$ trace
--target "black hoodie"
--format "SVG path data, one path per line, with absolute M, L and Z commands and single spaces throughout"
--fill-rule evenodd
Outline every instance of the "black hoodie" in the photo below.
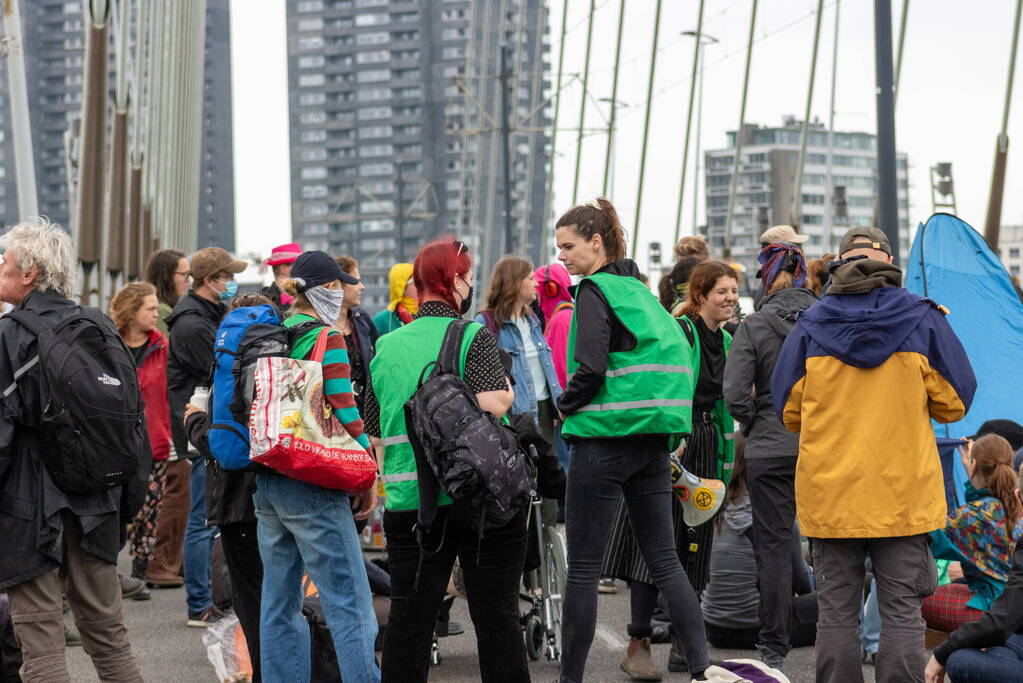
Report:
M 604 382 L 609 353 L 634 349 L 637 342 L 635 336 L 618 320 L 600 289 L 590 281 L 583 280 L 577 288 L 575 294 L 576 343 L 574 357 L 578 365 L 558 403 L 559 410 L 566 415 L 574 413 L 590 403 Z M 595 272 L 630 277 L 639 279 L 640 270 L 633 260 L 623 258 L 609 264 Z
M 177 457 L 185 457 L 189 451 L 187 434 L 184 423 L 184 407 L 197 386 L 210 386 L 212 377 L 213 347 L 217 330 L 227 309 L 221 302 L 213 302 L 190 292 L 179 300 L 166 320 L 170 332 L 167 371 L 167 379 L 172 439 Z

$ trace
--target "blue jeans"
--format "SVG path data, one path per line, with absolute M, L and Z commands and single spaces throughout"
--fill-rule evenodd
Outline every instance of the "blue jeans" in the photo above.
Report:
M 864 653 L 876 653 L 879 647 L 881 624 L 881 620 L 878 602 L 878 590 L 876 580 L 872 578 L 870 592 L 862 611 L 861 618 L 861 645 Z
M 211 574 L 211 556 L 214 539 L 217 529 L 206 525 L 206 456 L 200 456 L 191 461 L 190 488 L 191 504 L 185 533 L 183 558 L 187 606 L 190 613 L 201 612 L 212 605 Z
M 965 649 L 954 651 L 947 661 L 947 672 L 953 683 L 1003 683 L 1023 680 L 1023 635 L 1016 634 L 1009 637 L 1004 647 L 992 647 L 984 651 L 976 649 Z
M 343 680 L 347 683 L 377 682 L 381 679 L 374 652 L 377 624 L 366 572 L 348 496 L 344 492 L 331 490 L 275 474 L 258 474 L 254 501 L 258 524 L 258 541 L 264 568 L 260 625 L 262 677 L 268 683 L 309 681 L 311 673 L 309 628 L 301 612 L 304 597 L 303 574 L 306 570 L 319 591 L 320 602 L 333 640 Z

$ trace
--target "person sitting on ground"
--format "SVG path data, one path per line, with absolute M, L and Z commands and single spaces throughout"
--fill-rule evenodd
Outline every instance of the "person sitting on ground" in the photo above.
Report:
M 945 528 L 931 533 L 931 551 L 935 558 L 959 561 L 967 583 L 955 582 L 940 586 L 923 603 L 923 617 L 929 627 L 939 631 L 950 632 L 972 621 L 978 620 L 1000 594 L 1008 577 L 1011 554 L 1023 531 L 1020 505 L 1015 495 L 1015 475 L 1011 466 L 1013 452 L 1008 442 L 997 434 L 989 433 L 966 445 L 961 451 L 963 464 L 969 477 L 965 485 L 965 504 L 949 515 Z
M 1001 683 L 1023 680 L 1023 544 L 1017 544 L 1012 560 L 1011 573 L 1001 594 L 980 617 L 977 621 L 967 623 L 950 634 L 949 638 L 935 649 L 925 671 L 925 683 L 942 683 L 946 670 L 953 683 Z M 1023 474 L 1017 479 L 1014 494 L 1018 503 L 1023 503 L 1020 498 L 1020 489 L 1023 485 Z
M 294 300 L 292 296 L 281 289 L 281 283 L 289 278 L 293 264 L 301 253 L 301 247 L 296 242 L 277 246 L 273 248 L 271 254 L 264 263 L 272 268 L 274 282 L 259 291 L 259 295 L 263 296 L 270 300 L 282 316 L 285 315 Z
M 701 603 L 708 640 L 715 647 L 725 649 L 754 649 L 761 645 L 763 628 L 760 605 L 762 594 L 758 586 L 758 565 L 753 537 L 754 511 L 750 501 L 747 477 L 746 440 L 739 436 L 736 440 L 734 468 L 722 511 L 715 519 L 715 537 L 710 564 L 710 580 L 703 594 Z M 785 561 L 789 566 L 791 580 L 787 588 L 788 598 L 783 607 L 785 648 L 812 646 L 816 639 L 817 601 L 803 557 L 796 526 L 794 543 L 788 543 Z M 769 651 L 765 651 L 765 663 L 779 670 L 778 662 L 771 662 Z
M 376 314 L 372 320 L 380 335 L 384 335 L 401 327 L 411 322 L 418 312 L 419 301 L 417 295 L 417 289 L 413 279 L 413 263 L 397 263 L 391 269 L 389 275 L 389 286 L 390 300 L 387 308 Z

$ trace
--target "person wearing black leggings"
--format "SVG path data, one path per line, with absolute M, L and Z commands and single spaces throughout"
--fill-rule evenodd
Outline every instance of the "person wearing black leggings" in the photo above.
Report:
M 597 588 L 603 553 L 619 497 L 623 495 L 637 531 L 637 541 L 655 584 L 665 594 L 675 629 L 679 634 L 695 680 L 702 680 L 708 661 L 704 628 L 697 598 L 677 557 L 672 529 L 669 442 L 675 436 L 691 433 L 691 408 L 694 386 L 687 345 L 680 327 L 640 281 L 637 265 L 624 257 L 625 234 L 612 204 L 603 198 L 591 204 L 574 207 L 557 221 L 556 235 L 560 258 L 570 273 L 584 276 L 577 289 L 577 303 L 568 339 L 567 364 L 571 379 L 558 402 L 565 437 L 574 448 L 566 502 L 568 570 L 563 617 L 562 683 L 584 681 L 585 664 L 596 626 Z

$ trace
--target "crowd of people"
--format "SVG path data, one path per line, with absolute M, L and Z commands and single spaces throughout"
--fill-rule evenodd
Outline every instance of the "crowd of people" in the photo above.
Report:
M 782 680 L 791 648 L 816 645 L 817 681 L 862 682 L 864 662 L 875 665 L 877 681 L 1023 681 L 1023 505 L 1019 467 L 1023 427 L 998 415 L 956 444 L 969 482 L 949 496 L 931 423 L 962 420 L 978 387 L 968 358 L 939 304 L 907 292 L 884 232 L 872 227 L 851 228 L 834 255 L 807 261 L 796 229 L 777 225 L 762 235 L 753 312 L 739 307 L 741 274 L 697 237 L 685 237 L 674 249 L 678 260 L 652 291 L 626 251 L 626 233 L 612 204 L 604 198 L 570 209 L 556 222 L 557 263 L 538 266 L 512 254 L 498 261 L 472 318 L 476 272 L 468 244 L 439 238 L 389 271 L 390 304 L 373 317 L 360 305 L 364 288 L 356 259 L 282 244 L 266 260 L 275 281 L 255 295 L 239 295 L 235 276 L 247 266 L 218 247 L 154 253 L 142 281 L 127 284 L 110 298 L 107 318 L 94 317 L 72 300 L 77 265 L 67 233 L 42 219 L 23 222 L 1 236 L 0 298 L 15 309 L 0 320 L 0 467 L 0 666 L 5 680 L 68 681 L 65 644 L 82 643 L 101 680 L 142 681 L 145 669 L 129 643 L 122 600 L 151 600 L 153 590 L 184 587 L 183 624 L 204 629 L 228 617 L 212 572 L 215 538 L 229 578 L 229 604 L 242 629 L 255 681 L 305 681 L 315 672 L 304 600 L 314 585 L 343 681 L 426 681 L 435 635 L 461 628 L 448 620 L 449 587 L 456 564 L 477 640 L 481 681 L 529 681 L 519 602 L 527 553 L 529 507 L 521 496 L 500 511 L 455 475 L 469 466 L 482 483 L 512 424 L 526 422 L 568 475 L 566 491 L 544 503 L 545 522 L 563 522 L 568 554 L 561 632 L 561 681 L 585 681 L 601 591 L 628 582 L 630 613 L 621 670 L 633 680 L 661 681 L 650 643 L 671 641 L 668 668 L 705 681 L 733 668 L 710 659 L 709 646 L 759 650 L 758 680 Z M 275 360 L 322 373 L 322 384 L 304 404 L 327 436 L 344 440 L 346 453 L 372 456 L 379 475 L 347 490 L 253 453 L 246 467 L 230 467 L 219 450 L 225 426 L 210 392 L 221 354 L 232 353 L 239 383 L 246 355 L 228 347 L 227 326 L 245 317 L 270 321 L 286 342 L 254 363 L 257 386 Z M 424 423 L 424 381 L 448 373 L 456 379 L 446 407 L 470 405 L 465 414 Z M 686 510 L 710 504 L 679 493 L 680 472 L 724 485 L 723 507 L 695 524 Z M 382 491 L 386 562 L 369 562 L 361 550 L 359 530 L 377 511 Z M 139 411 L 117 413 L 90 405 L 107 396 L 135 398 Z M 70 374 L 53 358 L 58 349 L 101 372 Z M 114 466 L 116 436 L 138 445 L 133 463 Z M 457 422 L 459 431 L 430 440 L 430 428 Z M 118 575 L 117 556 L 127 547 L 131 574 Z M 443 458 L 459 449 L 472 456 L 457 467 Z M 284 416 L 298 441 L 303 416 Z M 382 619 L 373 601 L 382 594 L 390 600 Z M 78 633 L 64 625 L 68 604 Z

